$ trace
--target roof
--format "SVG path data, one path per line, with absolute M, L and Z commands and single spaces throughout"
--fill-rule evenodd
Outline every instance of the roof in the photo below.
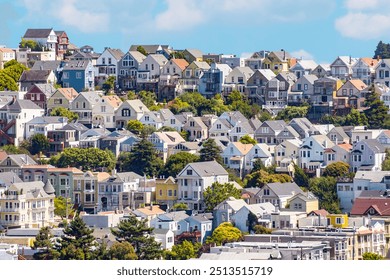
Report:
M 44 183 L 41 181 L 31 181 L 33 182 L 29 182 L 13 183 L 10 187 L 10 189 L 17 189 L 18 191 L 22 191 L 26 196 L 27 199 L 30 199 L 37 198 L 40 193 L 43 197 L 48 197 L 48 195 L 44 190 Z
M 368 180 L 372 182 L 382 182 L 384 176 L 389 176 L 390 178 L 390 171 L 357 171 L 354 178 L 355 180 L 357 179 L 361 179 Z
M 76 122 L 77 123 L 69 123 L 64 126 L 61 130 L 71 130 L 82 131 L 86 131 L 89 129 L 86 126 L 80 123 Z
M 57 70 L 60 66 L 61 65 L 61 61 L 36 61 L 31 69 L 32 70 L 52 70 L 53 72 L 57 71 Z
M 284 129 L 287 125 L 285 121 L 283 120 L 270 120 L 272 121 L 267 121 L 263 122 L 261 126 L 263 126 L 268 125 L 272 130 L 276 131 L 280 131 Z
M 118 49 L 107 48 L 106 50 L 111 53 L 111 54 L 118 62 L 124 55 L 124 54 L 122 50 Z
M 52 70 L 24 70 L 22 74 L 20 78 L 19 77 L 19 82 L 45 82 L 47 81 L 49 76 L 52 72 Z
M 133 99 L 135 100 L 127 100 L 122 103 L 123 104 L 127 103 L 130 107 L 132 107 L 135 111 L 140 113 L 144 112 L 148 112 L 150 111 L 142 101 L 138 99 Z
M 24 110 L 28 109 L 37 110 L 44 110 L 30 100 L 18 99 L 17 98 L 14 102 L 1 108 L 3 110 L 10 111 L 14 111 L 19 112 L 23 109 Z
M 55 192 L 55 190 L 49 179 L 48 179 L 44 187 L 44 191 L 48 194 L 54 194 Z
M 232 143 L 239 151 L 242 155 L 246 155 L 251 150 L 254 145 L 252 144 L 244 144 L 240 142 L 232 142 Z
M 336 145 L 343 149 L 349 152 L 350 151 L 352 150 L 352 145 L 348 143 L 344 143 Z
M 368 87 L 362 80 L 358 79 L 354 79 L 347 81 L 349 82 L 358 90 L 363 90 L 367 88 Z
M 106 95 L 101 98 L 103 99 L 108 103 L 114 108 L 118 108 L 122 103 L 122 100 L 118 97 L 120 96 L 114 95 Z
M 28 122 L 26 123 L 29 124 L 46 124 L 63 123 L 67 123 L 67 120 L 69 120 L 65 117 L 59 116 L 44 116 L 40 117 L 40 116 L 34 118 Z
M 357 197 L 355 200 L 350 213 L 352 215 L 363 215 L 370 214 L 366 212 L 371 208 L 374 208 L 377 213 L 374 215 L 385 216 L 390 216 L 390 197 L 384 197 L 380 198 L 376 197 L 371 197 L 367 198 Z
M 9 186 L 13 183 L 19 183 L 23 182 L 16 173 L 12 172 L 0 172 L 0 185 L 3 186 Z
M 146 56 L 138 51 L 129 51 L 129 54 L 139 63 L 141 63 L 146 57 Z
M 134 212 L 139 212 L 147 216 L 156 215 L 166 213 L 157 205 L 152 205 L 154 206 L 142 207 L 144 208 L 139 208 L 133 211 Z
M 304 60 L 298 60 L 295 66 L 293 67 L 292 68 L 296 67 L 296 65 L 298 65 L 299 63 L 300 67 L 301 65 L 303 69 L 307 69 L 311 70 L 315 69 L 318 65 L 314 60 L 306 60 L 302 59 Z
M 73 167 L 68 167 L 66 168 L 48 168 L 47 170 L 48 174 L 50 171 L 51 173 L 54 172 L 66 172 L 79 173 L 83 173 L 83 171 L 77 168 Z
M 197 49 L 187 49 L 184 51 L 186 51 L 192 55 L 193 56 L 197 58 L 202 58 L 203 56 L 203 55 L 202 51 L 201 51 Z
M 214 161 L 209 161 L 205 162 L 196 162 L 187 164 L 187 165 L 184 169 L 188 168 L 186 167 L 191 167 L 198 175 L 202 177 L 213 176 L 224 175 L 228 175 L 228 173 L 218 162 Z
M 294 182 L 290 183 L 267 183 L 266 186 L 267 186 L 278 196 L 285 196 L 294 195 L 299 193 L 303 193 L 302 189 Z
M 379 59 L 375 59 L 368 57 L 364 57 L 359 59 L 369 66 L 374 67 L 381 61 Z
M 66 62 L 63 68 L 63 70 L 69 70 L 67 71 L 74 70 L 82 70 L 87 68 L 90 63 L 90 61 L 88 60 L 71 60 Z
M 13 52 L 15 51 L 10 48 L 1 48 L 0 46 L 0 52 L 4 53 L 8 52 L 9 53 L 15 53 Z
M 318 209 L 320 210 L 315 210 L 311 211 L 308 215 L 315 214 L 316 216 L 320 216 L 325 217 L 329 215 L 329 212 L 327 210 L 323 209 Z
M 197 66 L 197 68 L 203 69 L 206 70 L 210 69 L 210 65 L 207 62 L 203 61 L 194 61 L 190 64 L 193 64 Z
M 77 97 L 79 93 L 72 87 L 70 88 L 60 88 L 56 90 L 61 93 L 67 100 L 72 100 Z
M 374 139 L 365 139 L 355 144 L 357 145 L 359 143 L 366 143 L 366 145 L 370 147 L 374 152 L 379 153 L 385 153 L 386 151 L 386 149 L 384 145 L 378 142 L 378 140 Z
M 242 199 L 237 199 L 233 197 L 229 197 L 222 202 L 217 205 L 214 209 L 216 210 L 224 207 L 225 204 L 229 205 L 234 211 L 237 211 L 241 209 L 242 207 L 247 206 L 247 203 Z
M 328 134 L 329 134 L 333 131 L 337 132 L 341 137 L 345 139 L 345 138 L 349 139 L 350 137 L 346 134 L 345 130 L 341 127 L 335 127 L 331 129 Z
M 48 37 L 53 30 L 52 28 L 48 29 L 27 29 L 23 37 L 24 38 L 44 38 Z
M 151 57 L 161 66 L 162 66 L 166 64 L 168 60 L 167 59 L 164 55 L 160 54 L 150 54 L 148 57 L 150 56 Z
M 158 219 L 162 221 L 180 221 L 185 219 L 189 217 L 189 215 L 187 215 L 185 211 L 173 211 L 173 212 L 162 214 L 157 216 Z
M 28 92 L 29 94 L 34 87 L 39 89 L 42 93 L 46 95 L 47 98 L 49 98 L 56 92 L 56 88 L 51 84 L 46 84 L 47 83 L 43 84 L 34 84 L 29 90 Z
M 183 70 L 190 64 L 184 59 L 171 59 L 170 61 L 174 63 L 182 70 Z

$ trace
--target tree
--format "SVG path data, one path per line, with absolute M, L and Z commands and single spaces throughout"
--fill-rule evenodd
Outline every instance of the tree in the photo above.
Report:
M 333 177 L 318 177 L 314 178 L 310 178 L 309 189 L 319 200 L 319 205 L 321 209 L 326 209 L 330 213 L 340 213 L 340 207 L 336 187 L 337 179 Z
M 365 126 L 368 124 L 368 120 L 365 114 L 360 112 L 357 110 L 353 108 L 352 107 L 351 111 L 346 117 L 343 125 L 348 126 Z
M 148 54 L 144 48 L 143 46 L 139 45 L 136 50 L 146 56 L 148 56 Z
M 274 183 L 278 182 L 283 183 L 292 182 L 292 177 L 286 174 L 270 174 L 264 170 L 260 170 L 255 172 L 248 174 L 245 178 L 245 187 L 248 188 L 260 188 L 264 186 L 265 184 L 270 183 Z
M 243 239 L 243 235 L 241 231 L 237 228 L 233 226 L 230 222 L 224 222 L 219 225 L 213 232 L 211 236 L 207 237 L 206 242 L 206 244 L 210 244 L 214 243 L 218 246 L 222 245 L 229 242 L 235 242 L 240 241 Z
M 194 258 L 196 258 L 199 250 L 202 244 L 198 243 L 193 244 L 191 241 L 184 240 L 181 244 L 177 244 L 172 247 L 170 251 L 168 250 L 164 252 L 164 259 L 169 260 L 186 260 Z
M 145 106 L 149 108 L 155 105 L 156 104 L 156 100 L 157 98 L 155 93 L 154 92 L 146 91 L 140 91 L 138 94 L 139 98 Z
M 243 144 L 251 144 L 256 145 L 257 143 L 257 141 L 248 135 L 246 135 L 242 136 L 239 140 L 239 142 L 241 142 Z
M 119 159 L 122 163 L 121 167 L 122 171 L 131 171 L 141 175 L 144 174 L 147 176 L 157 176 L 163 168 L 163 162 L 161 158 L 159 158 L 158 153 L 152 143 L 145 139 L 141 139 L 141 141 L 136 144 L 131 152 L 121 153 Z
M 241 198 L 241 191 L 234 186 L 233 184 L 229 183 L 222 184 L 218 182 L 214 182 L 211 186 L 206 188 L 203 193 L 204 202 L 206 207 L 206 211 L 213 211 L 214 208 L 219 204 L 225 200 L 230 197 L 233 197 L 237 199 Z
M 294 181 L 298 186 L 303 188 L 308 189 L 309 185 L 309 178 L 302 168 L 301 169 L 298 165 L 294 163 Z
M 0 90 L 10 90 L 17 91 L 18 89 L 18 82 L 23 72 L 23 71 L 27 70 L 27 67 L 20 63 L 19 64 L 16 60 L 12 60 L 4 64 L 4 69 L 0 70 Z
M 29 48 L 33 51 L 42 51 L 43 47 L 35 41 L 33 40 L 27 40 L 22 38 L 21 42 L 19 43 L 19 47 L 22 48 Z
M 135 252 L 134 248 L 129 242 L 125 241 L 121 242 L 116 242 L 112 245 L 108 251 L 108 255 L 110 260 L 137 260 L 137 256 Z
M 141 134 L 142 130 L 144 129 L 144 127 L 143 123 L 138 120 L 129 120 L 127 124 L 127 129 L 131 132 L 138 135 Z
M 137 99 L 137 96 L 135 92 L 133 91 L 128 91 L 126 96 L 127 98 L 127 100 L 132 100 Z
M 386 148 L 386 154 L 385 159 L 382 163 L 382 170 L 385 171 L 389 171 L 390 169 L 390 149 Z
M 386 44 L 381 41 L 380 40 L 375 50 L 373 58 L 375 59 L 379 58 L 383 59 L 387 59 L 390 58 L 390 45 L 388 44 Z
M 27 140 L 27 147 L 26 147 L 30 153 L 30 154 L 35 155 L 48 152 L 50 144 L 49 145 L 49 140 L 44 134 L 40 134 L 38 133 L 36 134 L 35 134 L 28 139 Z
M 162 251 L 160 247 L 160 243 L 156 242 L 153 236 L 151 236 L 153 229 L 147 226 L 147 222 L 145 219 L 139 220 L 134 216 L 132 215 L 125 220 L 121 220 L 118 225 L 117 229 L 111 229 L 112 234 L 116 237 L 117 241 L 122 242 L 129 242 L 133 247 L 137 256 L 138 260 L 151 260 L 160 259 L 162 255 Z
M 172 206 L 172 210 L 175 211 L 188 210 L 188 205 L 184 203 L 177 203 Z
M 243 97 L 241 93 L 235 90 L 231 92 L 227 98 L 227 103 L 229 110 L 234 111 L 240 111 L 245 117 L 250 118 L 251 118 L 257 115 L 261 112 L 261 108 L 256 104 L 250 104 L 250 102 Z
M 307 116 L 308 111 L 309 107 L 307 106 L 300 106 L 302 107 L 294 106 L 289 106 L 278 112 L 278 113 L 276 117 L 277 120 L 283 120 L 287 122 L 291 121 L 294 118 L 302 118 Z
M 364 252 L 362 256 L 363 260 L 384 260 L 384 257 L 379 254 L 371 252 Z
M 188 163 L 195 162 L 199 161 L 200 157 L 198 155 L 187 153 L 189 152 L 179 152 L 168 157 L 166 163 L 162 172 L 162 175 L 167 176 L 165 177 L 171 176 L 176 177 L 179 173 Z
M 5 145 L 1 147 L 1 150 L 5 151 L 8 154 L 30 154 L 29 151 L 22 147 L 18 147 L 12 144 L 8 144 L 10 145 Z
M 59 242 L 57 250 L 60 252 L 60 260 L 91 260 L 95 258 L 94 252 L 93 250 L 97 243 L 93 235 L 92 234 L 94 230 L 93 229 L 89 229 L 82 219 L 77 215 L 64 229 L 64 234 L 61 238 Z
M 66 108 L 62 107 L 55 107 L 50 113 L 51 116 L 60 116 L 68 118 L 68 123 L 75 121 L 79 118 L 79 115 L 77 113 L 73 112 Z
M 67 198 L 65 198 L 61 196 L 58 196 L 54 198 L 54 214 L 62 218 L 69 218 L 67 217 L 66 216 L 68 212 L 68 216 L 73 216 L 74 212 L 75 212 L 70 202 L 70 198 L 68 198 L 68 202 L 67 204 L 66 201 Z
M 116 79 L 116 77 L 114 76 L 109 76 L 103 84 L 102 87 L 104 91 L 105 89 L 106 94 L 113 90 L 114 90 Z
M 372 85 L 366 97 L 366 102 L 365 106 L 369 109 L 364 110 L 364 114 L 365 114 L 368 120 L 368 125 L 370 129 L 379 129 L 384 127 L 385 120 L 388 118 L 388 108 L 380 98 L 380 94 L 375 91 L 375 87 L 373 86 Z
M 272 229 L 264 227 L 265 226 L 259 225 L 255 225 L 253 229 L 255 234 L 270 234 L 272 233 Z
M 203 142 L 202 147 L 200 150 L 200 161 L 211 161 L 216 160 L 219 164 L 223 164 L 222 156 L 221 155 L 222 149 L 218 146 L 213 138 L 210 138 Z
M 269 121 L 267 120 L 272 120 L 273 118 L 272 116 L 268 111 L 264 110 L 260 112 L 259 120 L 262 122 Z
M 58 167 L 65 167 L 69 166 L 78 168 L 80 167 L 84 170 L 93 170 L 91 171 L 106 169 L 109 171 L 115 167 L 116 159 L 115 155 L 111 151 L 107 150 L 102 150 L 98 148 L 77 148 L 67 148 L 57 157 L 51 158 L 50 163 Z
M 38 251 L 32 256 L 36 260 L 53 260 L 58 259 L 59 255 L 59 253 L 54 249 L 54 245 L 53 240 L 54 236 L 51 234 L 50 229 L 49 227 L 42 227 L 40 230 L 33 243 L 32 249 Z
M 350 165 L 344 162 L 340 162 L 342 161 L 338 162 L 335 162 L 328 165 L 325 169 L 323 173 L 323 176 L 339 177 L 343 177 L 347 175 L 349 173 Z

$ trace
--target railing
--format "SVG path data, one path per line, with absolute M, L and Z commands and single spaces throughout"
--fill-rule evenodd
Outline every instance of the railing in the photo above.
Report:
M 4 195 L 0 196 L 0 200 L 17 200 L 19 199 L 19 195 L 6 195 L 2 194 Z
M 20 210 L 20 208 L 0 208 L 0 212 L 6 212 L 10 213 L 15 212 L 19 212 Z

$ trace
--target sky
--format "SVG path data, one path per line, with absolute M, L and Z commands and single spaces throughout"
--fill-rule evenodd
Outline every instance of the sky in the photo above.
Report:
M 246 58 L 255 51 L 266 50 L 270 51 L 284 49 L 297 58 L 313 59 L 318 63 L 331 63 L 339 56 L 372 57 L 379 40 L 390 44 L 390 7 L 387 0 L 214 0 L 85 0 L 0 0 L 0 16 L 2 23 L 0 30 L 0 45 L 16 48 L 27 28 L 52 28 L 57 31 L 66 31 L 71 42 L 77 46 L 92 45 L 96 52 L 102 52 L 104 47 L 119 48 L 125 53 L 132 44 L 165 44 L 179 50 L 190 48 L 200 49 L 203 53 L 230 54 Z

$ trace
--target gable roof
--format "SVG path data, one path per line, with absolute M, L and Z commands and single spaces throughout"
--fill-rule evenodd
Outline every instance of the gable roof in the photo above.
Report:
M 203 61 L 193 61 L 190 65 L 194 64 L 196 67 L 201 69 L 206 70 L 210 69 L 210 65 L 207 62 Z
M 61 93 L 67 100 L 72 100 L 77 97 L 79 93 L 72 87 L 68 88 L 60 88 L 56 90 Z
M 150 111 L 142 101 L 138 99 L 133 99 L 135 100 L 127 100 L 122 103 L 122 105 L 127 104 L 135 111 L 138 113 L 148 112 Z
M 314 210 L 309 213 L 308 212 L 308 216 L 312 215 L 313 214 L 317 216 L 320 216 L 325 217 L 329 215 L 329 212 L 327 210 L 323 209 L 318 209 L 320 210 Z
M 170 61 L 174 63 L 182 70 L 183 70 L 190 64 L 184 59 L 171 59 Z
M 1 108 L 1 110 L 12 111 L 17 112 L 21 112 L 19 111 L 29 109 L 38 110 L 44 110 L 30 100 L 15 99 L 12 103 L 11 103 Z
M 196 162 L 187 164 L 187 165 L 183 170 L 188 168 L 186 167 L 191 167 L 199 176 L 204 177 L 208 177 L 222 175 L 228 175 L 228 173 L 218 162 L 214 161 L 209 161 L 205 162 Z
M 364 139 L 355 144 L 356 145 L 358 145 L 360 143 L 366 143 L 367 146 L 376 153 L 385 153 L 386 151 L 386 149 L 384 145 L 379 142 L 375 139 Z
M 380 198 L 376 197 L 371 197 L 365 198 L 361 197 L 357 197 L 355 200 L 350 213 L 352 215 L 367 215 L 370 208 L 374 208 L 377 213 L 377 214 L 374 215 L 385 216 L 390 216 L 390 197 L 384 197 Z
M 53 30 L 52 28 L 48 29 L 27 29 L 23 37 L 24 38 L 44 38 L 48 37 Z
M 251 144 L 244 144 L 240 142 L 231 142 L 231 144 L 235 146 L 242 155 L 244 155 L 248 154 L 253 147 L 255 145 Z
M 34 65 L 33 66 L 30 70 L 52 70 L 53 72 L 57 71 L 57 70 L 60 66 L 62 62 L 57 60 L 58 61 L 35 61 Z
M 63 69 L 64 70 L 70 71 L 71 70 L 85 70 L 88 66 L 90 63 L 90 61 L 88 60 L 70 60 L 72 61 L 67 61 L 64 66 Z
M 331 129 L 327 135 L 328 135 L 333 131 L 339 134 L 341 137 L 345 139 L 345 138 L 347 139 L 351 138 L 345 133 L 345 130 L 341 127 L 335 127 Z
M 104 95 L 106 96 L 102 96 L 102 100 L 103 99 L 114 108 L 117 108 L 122 104 L 122 100 L 118 97 L 120 96 L 114 95 Z
M 42 93 L 46 95 L 47 98 L 51 97 L 56 91 L 56 88 L 51 84 L 34 84 L 29 90 L 27 93 L 31 92 L 31 90 L 35 87 L 39 89 Z
M 358 79 L 354 79 L 347 81 L 349 82 L 358 90 L 363 90 L 367 88 L 368 87 L 362 80 Z
M 303 60 L 298 60 L 296 64 L 292 67 L 290 68 L 292 69 L 296 67 L 298 66 L 296 65 L 299 65 L 304 69 L 312 70 L 316 68 L 319 65 L 313 60 L 301 59 Z
M 379 59 L 375 59 L 368 57 L 364 57 L 359 59 L 362 61 L 370 67 L 376 67 L 376 66 L 380 61 Z
M 184 51 L 186 51 L 196 58 L 202 58 L 203 56 L 203 55 L 202 51 L 201 51 L 197 49 L 187 49 Z
M 267 183 L 266 186 L 267 186 L 278 196 L 284 196 L 295 195 L 301 193 L 303 194 L 303 192 L 301 188 L 294 182 L 290 182 L 292 183 Z
M 146 57 L 146 56 L 138 51 L 129 51 L 129 54 L 139 63 L 141 63 Z
M 24 70 L 22 74 L 20 78 L 19 77 L 19 82 L 43 82 L 48 80 L 49 76 L 52 72 L 52 70 Z
M 124 54 L 122 50 L 118 49 L 107 48 L 106 50 L 118 61 L 124 56 Z

